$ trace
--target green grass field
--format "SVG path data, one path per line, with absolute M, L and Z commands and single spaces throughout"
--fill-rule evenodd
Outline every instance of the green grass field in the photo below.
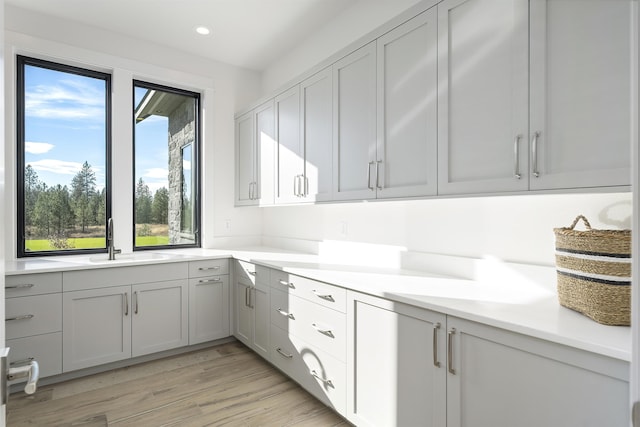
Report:
M 103 248 L 106 246 L 105 242 L 105 238 L 70 238 L 68 240 L 69 244 L 72 249 L 80 249 Z M 160 246 L 169 244 L 169 240 L 168 236 L 145 236 L 136 238 L 136 246 Z M 26 251 L 45 251 L 56 250 L 50 244 L 49 240 L 44 239 L 42 240 L 25 240 Z

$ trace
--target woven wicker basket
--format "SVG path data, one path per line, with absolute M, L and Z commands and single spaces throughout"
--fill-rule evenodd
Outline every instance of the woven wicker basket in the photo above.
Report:
M 569 227 L 554 229 L 556 245 L 557 290 L 560 304 L 584 314 L 599 323 L 610 325 L 629 325 L 631 314 L 631 230 L 600 230 L 592 229 L 587 219 L 580 214 Z M 585 231 L 573 230 L 580 220 L 584 221 Z

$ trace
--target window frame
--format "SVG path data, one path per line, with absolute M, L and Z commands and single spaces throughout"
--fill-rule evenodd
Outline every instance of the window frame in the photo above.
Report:
M 202 93 L 194 91 L 137 79 L 132 80 L 132 109 L 131 113 L 132 127 L 132 171 L 132 251 L 139 251 L 188 248 L 201 248 L 202 243 L 201 220 L 201 160 L 202 122 L 201 118 L 202 112 Z M 195 140 L 191 143 L 193 152 L 192 172 L 193 194 L 194 199 L 192 203 L 193 215 L 193 229 L 194 243 L 142 246 L 136 246 L 136 220 L 135 216 L 136 208 L 136 187 L 137 183 L 136 176 L 136 125 L 134 112 L 136 107 L 135 102 L 135 91 L 137 87 L 152 90 L 157 90 L 179 95 L 193 97 L 195 105 L 194 120 Z
M 17 258 L 103 253 L 107 253 L 107 223 L 112 214 L 112 106 L 112 74 L 68 64 L 17 54 L 16 59 L 16 164 L 16 224 L 17 228 L 16 251 Z M 105 244 L 104 248 L 71 249 L 67 250 L 33 251 L 26 251 L 25 215 L 25 162 L 26 135 L 25 92 L 25 66 L 33 66 L 51 70 L 104 80 L 105 84 L 105 220 Z

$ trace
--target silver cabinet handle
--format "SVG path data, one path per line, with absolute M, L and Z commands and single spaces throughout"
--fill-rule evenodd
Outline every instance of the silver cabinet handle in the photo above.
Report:
M 248 274 L 252 276 L 256 276 L 257 274 L 257 272 L 253 271 L 248 271 Z
M 520 141 L 522 137 L 522 135 L 520 134 L 516 136 L 514 143 L 514 175 L 516 179 L 521 179 L 520 169 L 519 150 Z
M 220 268 L 220 266 L 215 266 L 211 267 L 201 267 L 197 269 L 200 271 L 204 271 L 219 270 Z
M 284 280 L 280 279 L 279 282 L 280 285 L 286 286 L 290 288 L 295 289 L 295 287 L 293 283 L 292 282 L 288 282 Z
M 34 315 L 32 314 L 27 314 L 23 315 L 20 315 L 8 318 L 5 318 L 5 321 L 11 321 L 26 320 L 34 318 Z
M 331 294 L 322 294 L 320 293 L 316 290 L 312 290 L 312 291 L 317 297 L 328 301 L 335 302 L 335 301 Z
M 295 318 L 293 314 L 285 311 L 280 308 L 277 308 L 276 311 L 283 316 L 284 316 L 290 319 L 295 320 Z
M 124 312 L 125 316 L 128 316 L 129 311 L 128 294 L 126 291 L 123 296 L 124 308 Z
M 315 370 L 311 370 L 310 373 L 313 377 L 317 379 L 326 385 L 326 386 L 331 387 L 333 388 L 334 386 L 331 380 L 325 379 L 319 376 Z
M 332 330 L 328 329 L 323 329 L 319 327 L 316 323 L 312 323 L 312 325 L 311 326 L 318 332 L 326 336 L 333 338 L 335 338 L 334 334 L 333 334 Z
M 139 303 L 138 305 L 139 299 L 138 293 L 136 290 L 133 295 L 135 300 L 135 305 L 134 314 L 138 314 L 139 312 Z
M 309 192 L 309 181 L 307 175 L 303 176 L 304 184 L 304 192 L 303 196 L 308 196 Z
M 433 334 L 432 338 L 433 344 L 433 365 L 436 367 L 440 367 L 441 364 L 438 360 L 438 330 L 440 329 L 441 325 L 440 323 L 435 323 L 433 327 Z
M 449 373 L 455 375 L 456 373 L 455 369 L 453 367 L 453 336 L 456 332 L 456 328 L 451 328 L 448 332 L 447 356 L 448 370 Z
M 39 365 L 37 361 L 33 360 L 28 363 L 30 364 L 12 368 L 7 369 L 6 376 L 7 380 L 11 381 L 17 379 L 21 378 L 26 377 L 28 378 L 27 383 L 25 386 L 24 391 L 27 394 L 34 394 L 37 388 L 37 384 L 39 379 Z M 5 373 L 1 374 L 5 375 Z
M 531 146 L 532 154 L 532 160 L 533 168 L 532 166 L 533 171 L 532 172 L 534 177 L 539 177 L 538 164 L 538 157 L 537 153 L 538 149 L 538 142 L 540 134 L 540 132 L 536 131 L 533 135 Z
M 290 359 L 293 358 L 293 354 L 288 354 L 283 351 L 279 346 L 276 350 L 279 354 L 286 358 Z
M 377 189 L 381 190 L 384 188 L 380 185 L 379 176 L 380 176 L 379 171 L 379 167 L 382 162 L 383 161 L 380 160 L 376 161 L 376 184 L 375 184 Z
M 215 278 L 211 279 L 203 279 L 198 281 L 198 284 L 205 284 L 221 282 L 221 279 L 219 278 Z
M 31 288 L 35 285 L 33 284 L 32 284 L 26 283 L 28 284 L 23 284 L 9 285 L 5 286 L 5 289 L 22 289 Z
M 250 307 L 249 302 L 249 287 L 245 287 L 245 305 L 246 307 Z
M 252 187 L 253 183 L 251 181 L 248 185 L 248 196 L 249 200 L 253 200 L 252 193 Z
M 372 161 L 368 163 L 367 180 L 367 186 L 371 191 L 375 191 L 375 187 L 371 185 L 371 166 L 375 164 L 376 163 Z
M 33 357 L 28 357 L 28 358 L 20 360 L 15 361 L 10 363 L 10 366 L 20 366 L 28 364 L 36 359 Z

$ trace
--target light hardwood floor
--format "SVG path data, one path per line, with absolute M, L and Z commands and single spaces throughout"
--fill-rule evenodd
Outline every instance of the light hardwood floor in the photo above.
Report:
M 31 397 L 21 392 L 11 394 L 7 408 L 8 427 L 31 426 L 191 426 L 349 426 L 350 424 L 239 342 L 232 342 L 207 349 L 42 387 Z

